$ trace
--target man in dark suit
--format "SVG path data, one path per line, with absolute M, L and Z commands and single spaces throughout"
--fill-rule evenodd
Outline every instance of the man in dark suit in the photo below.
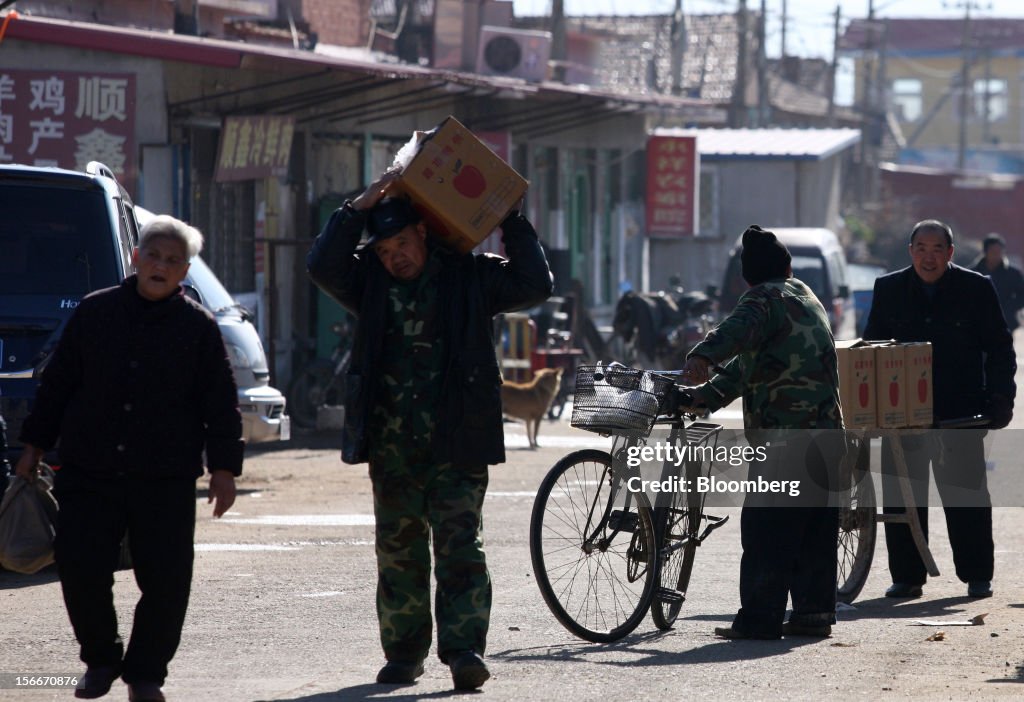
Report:
M 910 238 L 911 266 L 876 279 L 872 306 L 864 334 L 865 339 L 931 343 L 933 347 L 934 411 L 935 423 L 980 414 L 988 415 L 990 429 L 1004 428 L 1012 418 L 1016 365 L 1013 343 L 990 279 L 951 263 L 954 249 L 951 227 L 937 220 L 925 220 L 915 225 Z M 983 440 L 985 429 L 953 429 L 901 437 L 921 526 L 927 535 L 927 497 L 930 462 L 943 505 L 957 574 L 968 586 L 969 597 L 990 597 L 994 558 L 991 500 L 987 486 Z M 906 523 L 886 523 L 885 530 L 893 585 L 885 592 L 888 597 L 920 597 L 927 574 Z M 904 513 L 893 473 L 890 447 L 882 442 L 883 499 L 886 513 Z
M 1005 255 L 1005 241 L 999 234 L 991 233 L 983 239 L 983 254 L 972 264 L 971 269 L 991 278 L 1001 304 L 1006 322 L 1011 333 L 1020 326 L 1017 316 L 1019 311 L 1024 307 L 1024 276 L 1020 269 L 1010 264 Z

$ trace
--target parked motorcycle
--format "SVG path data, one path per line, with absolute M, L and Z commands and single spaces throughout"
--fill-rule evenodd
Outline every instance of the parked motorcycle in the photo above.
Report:
M 713 299 L 703 292 L 685 290 L 676 276 L 672 277 L 669 290 L 650 293 L 626 292 L 617 303 L 612 324 L 614 334 L 622 339 L 624 350 L 623 361 L 626 365 L 660 369 L 671 369 L 681 367 L 689 350 L 706 336 L 715 324 Z
M 353 330 L 352 322 L 347 316 L 344 321 L 333 325 L 331 330 L 340 337 L 329 359 L 315 358 L 300 371 L 293 379 L 288 389 L 288 405 L 292 419 L 296 425 L 305 428 L 316 428 L 318 410 L 321 406 L 341 404 L 343 396 L 345 377 L 351 358 L 351 346 Z

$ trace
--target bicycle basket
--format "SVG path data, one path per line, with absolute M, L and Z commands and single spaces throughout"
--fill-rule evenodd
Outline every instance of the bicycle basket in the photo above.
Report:
M 577 368 L 571 423 L 574 427 L 598 433 L 635 437 L 649 437 L 667 391 L 672 385 L 672 381 L 643 370 L 622 367 L 594 365 L 582 365 Z

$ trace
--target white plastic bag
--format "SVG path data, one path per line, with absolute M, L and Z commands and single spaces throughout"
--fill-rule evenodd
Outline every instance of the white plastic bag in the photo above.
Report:
M 437 128 L 427 131 L 415 131 L 409 141 L 399 149 L 394 158 L 391 168 L 400 171 L 404 171 L 418 153 L 422 145 L 422 143 L 432 137 L 437 130 Z
M 19 477 L 13 476 L 0 504 L 0 566 L 11 571 L 27 574 L 33 574 L 54 561 L 54 541 L 57 504 L 50 492 L 48 482 L 41 480 L 30 483 Z

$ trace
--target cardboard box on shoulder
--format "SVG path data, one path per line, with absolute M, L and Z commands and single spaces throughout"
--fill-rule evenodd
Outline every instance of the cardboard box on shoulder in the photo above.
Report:
M 489 236 L 521 199 L 528 188 L 528 182 L 453 117 L 449 117 L 419 146 L 419 150 L 404 169 L 395 186 L 400 192 L 404 192 L 423 216 L 429 230 L 457 252 L 468 252 Z
M 877 426 L 881 428 L 899 428 L 907 426 L 906 387 L 905 346 L 897 344 L 874 345 L 875 359 L 877 398 Z
M 932 426 L 933 422 L 933 402 L 932 345 L 928 342 L 904 344 L 904 363 L 906 374 L 906 404 L 907 426 L 916 427 Z
M 858 340 L 837 342 L 836 347 L 838 357 L 840 392 L 840 398 L 845 426 L 849 429 L 868 429 L 877 427 L 875 355 L 874 348 L 862 340 Z

